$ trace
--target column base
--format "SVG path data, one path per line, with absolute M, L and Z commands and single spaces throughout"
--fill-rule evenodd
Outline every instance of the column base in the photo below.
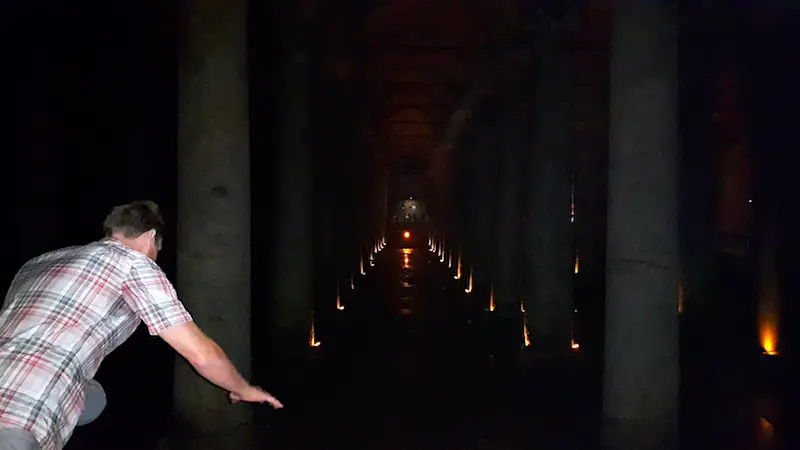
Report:
M 678 428 L 676 424 L 658 421 L 614 420 L 604 419 L 602 427 L 602 450 L 677 450 L 679 446 Z

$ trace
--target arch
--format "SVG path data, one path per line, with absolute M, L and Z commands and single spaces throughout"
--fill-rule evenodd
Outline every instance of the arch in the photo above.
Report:
M 385 122 L 379 127 L 380 133 L 389 136 L 410 136 L 419 137 L 432 136 L 434 131 L 431 123 L 416 123 L 394 122 Z
M 445 51 L 441 52 L 428 52 L 411 49 L 405 51 L 384 51 L 377 57 L 369 61 L 365 66 L 365 76 L 368 81 L 382 81 L 386 82 L 399 81 L 403 82 L 408 78 L 418 82 L 450 84 L 458 82 L 467 76 L 469 66 L 465 60 L 452 52 Z
M 398 108 L 391 108 L 384 117 L 382 121 L 387 122 L 423 123 L 433 123 L 433 119 L 429 111 L 423 108 L 416 106 L 410 106 L 406 105 Z

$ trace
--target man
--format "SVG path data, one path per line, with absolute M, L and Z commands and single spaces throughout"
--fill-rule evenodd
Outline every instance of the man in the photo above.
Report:
M 143 201 L 115 207 L 104 222 L 105 239 L 83 246 L 71 247 L 44 254 L 25 263 L 11 283 L 0 317 L 0 450 L 62 450 L 78 422 L 85 423 L 97 417 L 105 404 L 105 394 L 93 378 L 104 357 L 129 338 L 142 320 L 152 335 L 158 335 L 184 357 L 204 378 L 228 392 L 232 401 L 268 403 L 277 409 L 283 406 L 277 399 L 245 380 L 234 367 L 220 347 L 197 327 L 176 294 L 173 287 L 155 261 L 162 244 L 163 221 L 155 202 Z

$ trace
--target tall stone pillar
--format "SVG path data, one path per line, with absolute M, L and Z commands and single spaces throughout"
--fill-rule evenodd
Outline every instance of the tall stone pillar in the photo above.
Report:
M 278 222 L 278 233 L 275 240 L 274 291 L 270 317 L 271 341 L 279 356 L 292 358 L 301 357 L 307 347 L 313 310 L 314 249 L 313 228 L 313 160 L 307 134 L 309 119 L 309 64 L 310 52 L 307 43 L 295 41 L 289 44 L 290 48 L 283 65 L 284 96 L 279 103 L 284 113 L 282 124 L 283 136 L 280 152 L 280 183 L 278 197 L 278 208 L 275 218 Z
M 566 51 L 560 47 L 560 22 L 545 16 L 539 35 L 540 53 L 534 111 L 535 117 L 533 152 L 528 159 L 529 170 L 524 185 L 528 192 L 529 221 L 525 231 L 528 255 L 525 259 L 525 302 L 534 357 L 545 359 L 565 355 L 570 352 L 570 347 L 573 312 L 573 244 L 570 212 L 572 181 L 572 157 L 571 74 Z
M 178 195 L 177 290 L 200 328 L 218 342 L 245 377 L 249 377 L 251 369 L 250 332 L 250 181 L 247 41 L 247 0 L 216 2 L 198 1 L 187 2 L 184 7 L 185 29 L 179 76 Z M 182 433 L 188 434 L 180 448 L 226 449 L 248 447 L 251 412 L 246 404 L 230 405 L 224 392 L 204 381 L 180 358 L 175 369 L 174 406 Z
M 677 203 L 678 179 L 677 80 L 677 39 L 675 9 L 667 3 L 640 0 L 616 4 L 612 37 L 607 261 L 606 342 L 604 381 L 604 441 L 610 449 L 677 449 L 679 382 L 677 297 L 679 281 Z
M 609 55 L 605 45 L 596 43 L 590 58 L 586 55 L 570 60 L 574 75 L 588 74 L 584 67 L 600 67 L 606 69 L 592 74 L 587 87 L 574 88 L 573 95 L 579 108 L 573 108 L 574 132 L 574 220 L 572 224 L 579 271 L 574 276 L 574 306 L 578 311 L 575 331 L 580 347 L 581 357 L 601 368 L 604 349 L 604 330 L 606 265 L 606 234 L 608 158 L 608 65 Z M 585 25 L 581 26 L 581 30 L 601 30 L 603 36 L 612 22 L 607 18 L 589 13 Z M 575 40 L 581 45 L 589 45 L 596 40 L 597 31 L 593 31 L 586 36 L 575 36 Z
M 500 180 L 499 197 L 496 201 L 499 205 L 497 223 L 495 229 L 497 250 L 495 264 L 495 299 L 499 314 L 504 317 L 516 317 L 520 309 L 521 293 L 520 244 L 521 240 L 519 234 L 520 210 L 519 206 L 520 162 L 523 129 L 515 108 L 504 105 L 504 122 L 499 128 L 502 135 L 499 140 L 502 146 L 500 154 Z
M 714 296 L 711 290 L 711 281 L 714 277 L 713 249 L 714 245 L 713 227 L 714 195 L 713 149 L 715 144 L 711 138 L 713 129 L 712 116 L 714 112 L 714 93 L 713 78 L 715 62 L 709 55 L 721 53 L 703 40 L 708 33 L 709 15 L 701 8 L 687 8 L 686 24 L 681 34 L 680 53 L 681 87 L 680 98 L 687 99 L 680 116 L 682 134 L 680 206 L 682 286 L 683 299 L 681 303 L 682 331 L 684 339 L 690 334 L 697 337 L 683 340 L 692 344 L 682 347 L 697 354 L 700 359 L 710 350 L 711 342 L 704 343 L 703 335 L 709 332 L 707 322 L 715 312 L 711 300 Z
M 473 280 L 484 282 L 488 281 L 494 266 L 494 259 L 497 249 L 495 243 L 486 237 L 492 235 L 496 221 L 497 212 L 495 170 L 497 154 L 494 144 L 498 136 L 491 134 L 494 129 L 486 125 L 487 114 L 481 114 L 479 119 L 473 122 L 472 126 L 476 127 L 471 159 L 473 164 L 474 201 L 469 205 L 470 214 L 473 218 L 475 232 L 472 238 L 473 255 L 469 255 L 472 262 Z M 464 272 L 464 276 L 469 276 L 468 272 Z

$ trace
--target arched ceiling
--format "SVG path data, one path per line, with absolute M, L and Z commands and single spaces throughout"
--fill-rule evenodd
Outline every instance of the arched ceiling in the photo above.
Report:
M 329 4 L 340 12 L 338 17 L 325 17 L 331 41 L 328 45 L 335 55 L 329 55 L 327 67 L 334 76 L 347 80 L 361 109 L 358 127 L 361 137 L 383 167 L 403 173 L 412 169 L 426 171 L 441 164 L 441 155 L 435 156 L 439 148 L 448 148 L 458 118 L 468 114 L 469 102 L 487 76 L 496 78 L 510 67 L 503 62 L 530 58 L 531 54 L 512 45 L 513 41 L 528 32 L 531 2 L 514 0 L 343 0 Z M 602 120 L 593 120 L 592 116 L 603 113 L 594 106 L 601 104 L 606 83 L 609 0 L 580 0 L 582 12 L 573 25 L 570 53 L 577 74 L 576 85 L 577 103 L 576 132 L 602 142 Z
M 362 126 L 364 137 L 383 165 L 403 171 L 410 167 L 426 171 L 433 152 L 462 96 L 475 85 L 479 66 L 489 64 L 490 50 L 498 39 L 496 21 L 490 20 L 500 18 L 505 8 L 497 6 L 487 8 L 488 2 L 465 0 L 386 0 L 372 3 L 355 32 L 357 66 L 354 82 L 359 88 L 363 102 L 365 122 Z

